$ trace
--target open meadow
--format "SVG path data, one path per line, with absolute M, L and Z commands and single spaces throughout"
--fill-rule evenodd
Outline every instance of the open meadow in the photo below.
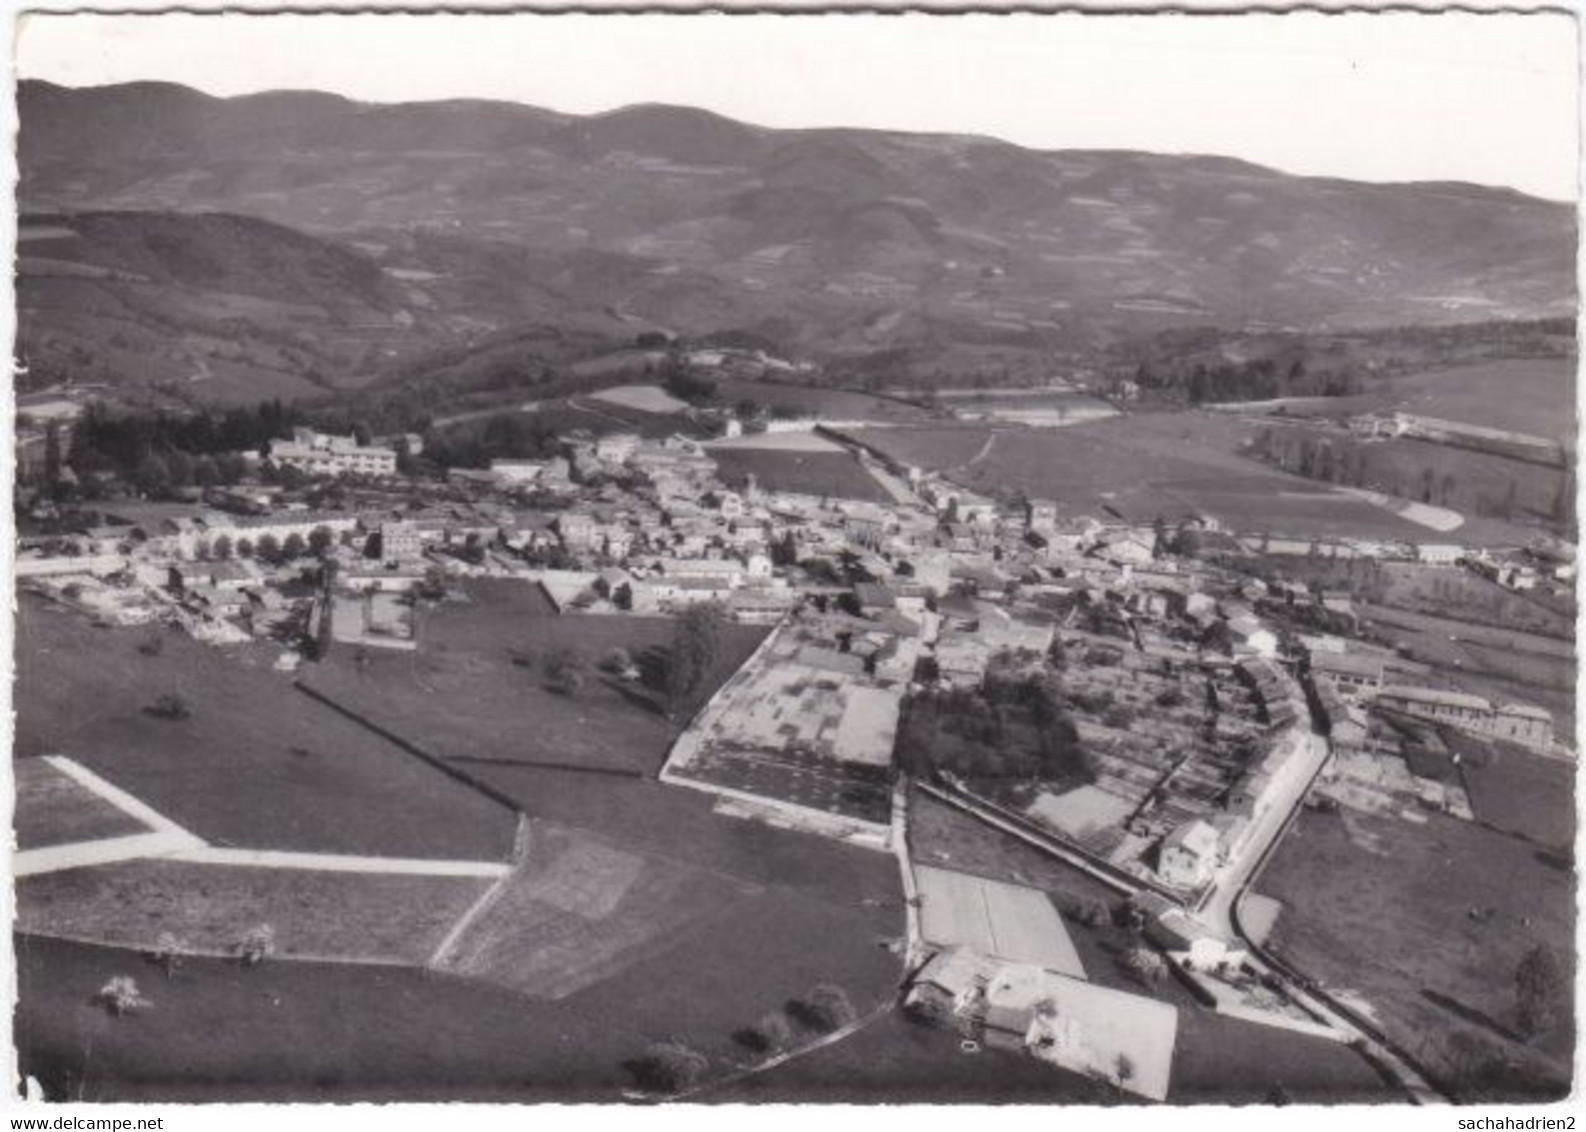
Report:
M 675 622 L 662 617 L 557 614 L 538 586 L 518 581 L 476 580 L 464 588 L 462 597 L 421 611 L 416 652 L 385 652 L 337 646 L 323 662 L 305 668 L 299 679 L 316 692 L 431 755 L 470 764 L 495 762 L 549 765 L 637 774 L 658 770 L 677 731 L 658 692 Z M 764 636 L 763 628 L 724 625 L 721 652 L 694 699 L 700 703 L 737 668 Z M 547 662 L 571 653 L 581 658 L 586 673 L 580 687 L 570 692 L 551 689 Z M 616 649 L 625 649 L 645 675 L 631 683 L 599 668 L 603 658 Z
M 80 616 L 24 594 L 17 615 L 16 756 L 62 753 L 135 796 L 186 829 L 217 846 L 412 857 L 505 860 L 512 850 L 517 816 L 293 689 L 290 678 L 269 669 L 270 650 L 215 648 L 162 628 L 128 629 L 96 628 Z M 183 719 L 158 718 L 146 710 L 162 695 L 178 695 L 191 713 Z
M 1571 865 L 1529 842 L 1436 813 L 1422 823 L 1346 810 L 1334 814 L 1306 813 L 1276 853 L 1260 882 L 1260 890 L 1285 905 L 1267 946 L 1341 998 L 1357 995 L 1371 1004 L 1377 1024 L 1440 1079 L 1457 1081 L 1470 1072 L 1456 1045 L 1474 1039 L 1491 1048 L 1493 1058 L 1514 1063 L 1504 1089 L 1518 1099 L 1539 1100 L 1567 1089 L 1573 1039 L 1567 1019 L 1541 1038 L 1526 1042 L 1516 1034 L 1514 971 L 1525 952 L 1539 944 L 1555 950 L 1568 973 L 1573 966 L 1574 889 Z M 1566 987 L 1559 1001 L 1573 998 Z

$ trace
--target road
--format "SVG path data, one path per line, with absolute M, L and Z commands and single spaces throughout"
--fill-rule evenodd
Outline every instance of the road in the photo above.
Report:
M 1414 1066 L 1339 1009 L 1329 995 L 1315 991 L 1310 981 L 1270 961 L 1262 948 L 1245 934 L 1237 913 L 1240 901 L 1300 812 L 1303 801 L 1331 752 L 1326 738 L 1297 727 L 1292 732 L 1293 753 L 1274 777 L 1267 807 L 1255 816 L 1253 827 L 1238 857 L 1221 871 L 1195 913 L 1195 919 L 1224 940 L 1239 943 L 1249 950 L 1247 964 L 1260 974 L 1281 980 L 1289 997 L 1336 1031 L 1390 1073 L 1416 1104 L 1438 1104 L 1446 1100 Z
M 1329 755 L 1329 745 L 1323 737 L 1300 728 L 1291 730 L 1290 743 L 1295 749 L 1274 777 L 1267 796 L 1270 801 L 1256 813 L 1251 829 L 1237 857 L 1221 869 L 1195 911 L 1195 918 L 1224 940 L 1234 940 L 1238 935 L 1233 913 L 1234 906 L 1287 828 Z

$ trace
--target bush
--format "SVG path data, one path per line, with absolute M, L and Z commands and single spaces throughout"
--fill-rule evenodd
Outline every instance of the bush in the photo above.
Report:
M 644 1056 L 631 1066 L 642 1088 L 673 1094 L 684 1091 L 697 1083 L 708 1068 L 709 1062 L 704 1055 L 677 1041 L 665 1041 L 649 1045 Z
M 243 966 L 248 967 L 260 965 L 275 951 L 275 940 L 273 928 L 268 924 L 260 924 L 248 932 L 235 946 L 239 960 Z
M 581 654 L 570 646 L 556 649 L 546 660 L 544 667 L 547 688 L 564 695 L 573 695 L 584 685 L 586 664 Z
M 134 979 L 129 976 L 115 976 L 104 985 L 95 997 L 95 1001 L 104 1007 L 111 1015 L 122 1016 L 151 1005 L 150 1001 L 143 997 Z
M 635 666 L 628 650 L 619 646 L 611 649 L 602 660 L 600 666 L 605 671 L 619 675 L 627 672 Z
M 191 713 L 186 701 L 180 696 L 172 693 L 161 694 L 152 704 L 144 708 L 146 713 L 157 718 L 175 721 L 188 718 Z
M 792 1044 L 793 1031 L 786 1015 L 780 1012 L 773 1012 L 765 1015 L 752 1026 L 741 1029 L 733 1034 L 734 1041 L 753 1052 L 768 1055 L 787 1049 Z
M 809 994 L 805 1003 L 808 1015 L 818 1029 L 829 1032 L 850 1024 L 857 1019 L 857 1013 L 843 988 L 834 985 L 824 984 L 814 988 Z

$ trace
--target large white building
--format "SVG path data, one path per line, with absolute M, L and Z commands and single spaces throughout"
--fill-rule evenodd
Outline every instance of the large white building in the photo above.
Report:
M 299 427 L 293 429 L 293 439 L 289 441 L 272 441 L 270 451 L 270 460 L 278 465 L 296 468 L 308 474 L 323 475 L 359 474 L 370 475 L 394 475 L 396 470 L 396 452 L 389 447 L 359 445 L 355 438 L 318 433 L 313 430 Z

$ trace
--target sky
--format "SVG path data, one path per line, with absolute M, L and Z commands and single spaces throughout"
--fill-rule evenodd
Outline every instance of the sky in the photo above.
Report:
M 78 86 L 144 79 L 173 80 L 219 95 L 309 87 L 381 102 L 484 96 L 588 114 L 642 101 L 695 105 L 766 126 L 850 126 L 986 134 L 1036 148 L 1110 148 L 1235 156 L 1292 172 L 1380 181 L 1458 180 L 1511 187 L 1557 200 L 1576 200 L 1579 169 L 1577 31 L 1564 15 L 1397 14 L 1184 16 L 978 15 L 617 15 L 613 14 L 229 15 L 31 15 L 24 18 L 15 44 L 18 74 Z

